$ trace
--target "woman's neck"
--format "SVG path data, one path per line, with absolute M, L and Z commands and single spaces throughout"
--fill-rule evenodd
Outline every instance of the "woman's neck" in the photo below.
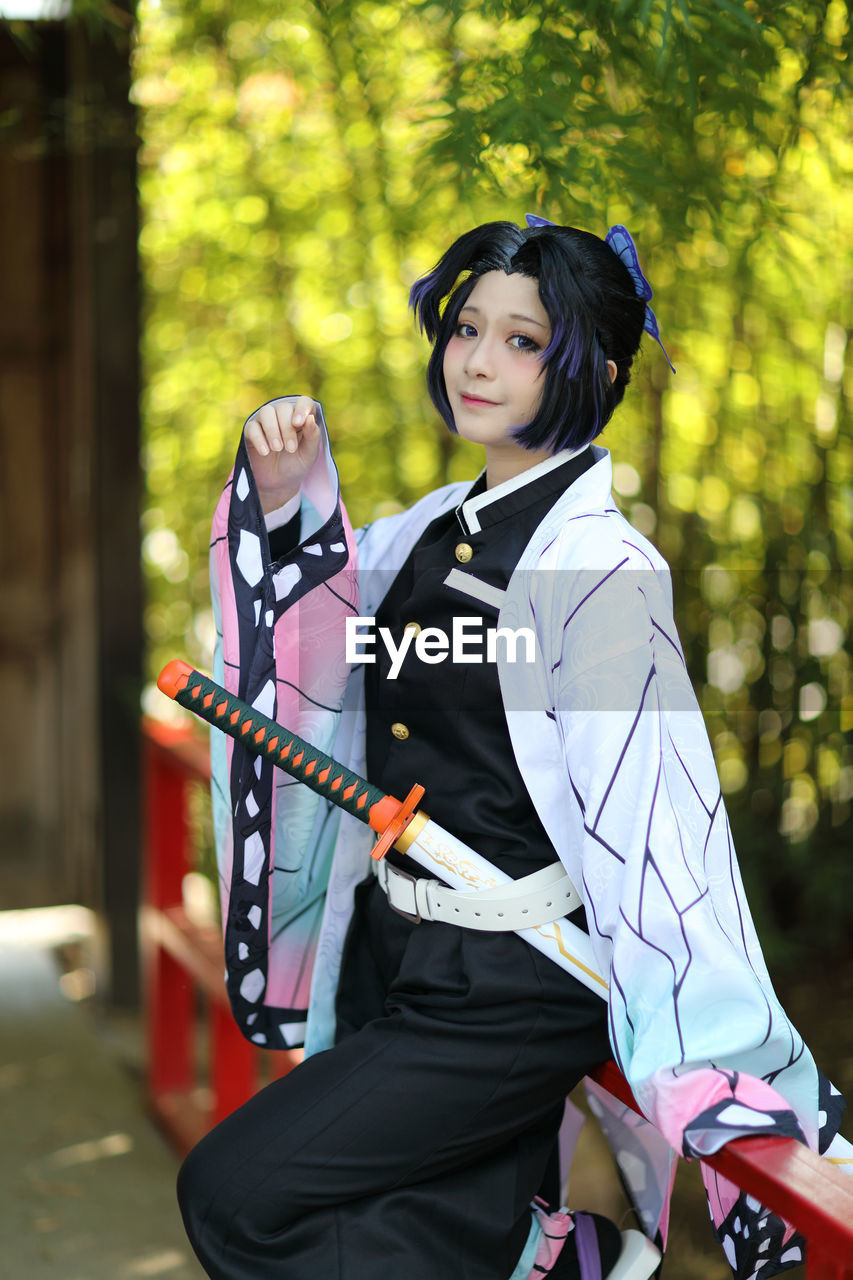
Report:
M 550 450 L 534 451 L 526 450 L 517 445 L 495 445 L 486 447 L 486 489 L 490 489 L 521 474 L 552 456 Z

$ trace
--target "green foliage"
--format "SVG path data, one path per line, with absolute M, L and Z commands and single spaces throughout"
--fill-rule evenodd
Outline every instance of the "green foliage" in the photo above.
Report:
M 655 308 L 678 373 L 673 379 L 655 345 L 647 344 L 626 402 L 607 431 L 620 499 L 633 522 L 656 541 L 672 564 L 680 630 L 717 756 L 753 901 L 766 929 L 785 930 L 786 949 L 843 942 L 849 917 L 853 698 L 845 639 L 851 610 L 853 463 L 851 431 L 849 175 L 852 167 L 848 5 L 833 0 L 774 8 L 751 0 L 619 0 L 611 4 L 400 3 L 142 0 L 135 71 L 141 128 L 148 502 L 145 529 L 151 671 L 179 653 L 209 668 L 211 632 L 205 557 L 210 516 L 246 415 L 273 395 L 309 391 L 325 403 L 351 516 L 358 522 L 404 505 L 444 480 L 477 472 L 477 451 L 447 436 L 425 394 L 422 372 L 428 353 L 407 312 L 408 288 L 456 235 L 481 220 L 522 217 L 526 209 L 600 232 L 616 221 L 631 227 L 656 290 Z
M 765 219 L 774 215 L 765 192 L 781 153 L 795 140 L 802 97 L 819 86 L 830 94 L 849 84 L 847 5 L 804 4 L 763 11 L 759 4 L 714 0 L 632 0 L 567 7 L 558 0 L 539 0 L 514 19 L 517 8 L 501 0 L 489 0 L 475 9 L 465 0 L 453 4 L 455 49 L 447 86 L 448 124 L 431 153 L 450 164 L 461 152 L 510 191 L 535 190 L 542 204 L 556 210 L 571 205 L 575 219 L 596 225 L 606 202 L 623 194 L 632 208 L 656 208 L 657 234 L 666 241 L 681 238 L 685 219 L 695 210 L 707 212 L 712 224 L 722 225 L 727 204 L 742 201 L 743 151 L 760 151 L 764 161 L 751 170 L 751 198 L 762 200 Z

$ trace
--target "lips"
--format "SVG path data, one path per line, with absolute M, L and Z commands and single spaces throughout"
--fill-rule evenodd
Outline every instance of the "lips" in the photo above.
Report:
M 460 398 L 466 405 L 474 407 L 479 405 L 493 407 L 499 402 L 494 402 L 479 396 L 466 393 L 460 393 Z

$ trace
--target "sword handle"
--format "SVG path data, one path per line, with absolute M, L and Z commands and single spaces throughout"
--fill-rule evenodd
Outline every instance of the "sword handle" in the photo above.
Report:
M 221 729 L 254 753 L 262 755 L 322 796 L 369 825 L 371 807 L 391 798 L 356 774 L 346 769 L 332 758 L 264 715 L 211 679 L 181 660 L 173 660 L 163 668 L 157 682 L 162 692 L 215 727 Z M 399 801 L 393 801 L 394 809 L 399 808 Z

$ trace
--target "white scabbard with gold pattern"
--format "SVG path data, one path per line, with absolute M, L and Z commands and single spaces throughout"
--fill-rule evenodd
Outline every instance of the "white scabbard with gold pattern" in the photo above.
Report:
M 394 846 L 453 889 L 464 893 L 468 904 L 481 895 L 483 903 L 493 906 L 495 898 L 504 888 L 515 889 L 524 882 L 515 881 L 420 811 L 414 813 L 402 835 L 395 841 Z M 588 934 L 567 919 L 564 911 L 556 918 L 533 926 L 514 930 L 527 942 L 572 975 L 591 991 L 607 1001 L 609 985 L 599 971 Z M 566 884 L 572 892 L 575 906 L 580 901 L 567 878 L 561 875 L 555 886 Z M 553 896 L 555 908 L 560 908 L 556 892 Z M 547 910 L 538 917 L 548 914 Z

